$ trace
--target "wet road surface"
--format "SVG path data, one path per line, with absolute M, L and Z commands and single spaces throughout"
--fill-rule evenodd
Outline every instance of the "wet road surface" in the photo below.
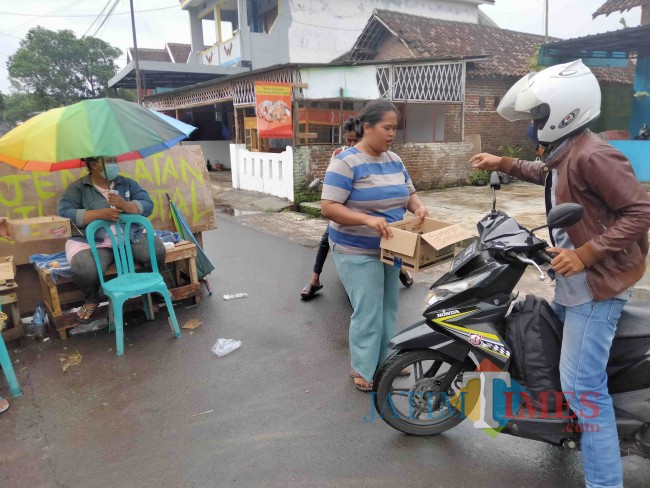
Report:
M 25 395 L 11 400 L 11 409 L 0 417 L 0 486 L 4 488 L 77 487 L 326 487 L 550 487 L 577 488 L 583 486 L 580 454 L 539 443 L 502 435 L 493 440 L 466 421 L 443 435 L 425 438 L 405 436 L 380 421 L 363 421 L 371 412 L 369 395 L 354 390 L 349 374 L 347 327 L 351 311 L 330 258 L 321 277 L 325 287 L 312 302 L 300 302 L 298 293 L 308 278 L 316 251 L 238 224 L 233 219 L 221 217 L 218 229 L 204 234 L 205 249 L 217 268 L 211 278 L 213 297 L 204 296 L 199 306 L 176 308 L 180 325 L 195 317 L 203 323 L 191 333 L 184 329 L 182 339 L 175 339 L 168 328 L 164 311 L 155 321 L 125 327 L 125 357 L 116 357 L 114 338 L 105 331 L 40 343 L 29 343 L 12 355 Z M 400 327 L 418 320 L 426 286 L 417 283 L 412 289 L 400 288 Z M 626 488 L 648 487 L 650 463 L 634 457 L 624 459 Z M 242 340 L 242 348 L 219 359 L 209 349 L 221 337 Z M 79 351 L 83 361 L 63 374 L 58 354 Z M 222 294 L 248 292 L 248 298 L 224 301 Z M 0 395 L 9 396 L 3 381 Z

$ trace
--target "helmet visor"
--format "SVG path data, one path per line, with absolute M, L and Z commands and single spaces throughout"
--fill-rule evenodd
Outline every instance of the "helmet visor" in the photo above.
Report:
M 497 107 L 497 111 L 501 116 L 510 121 L 529 120 L 532 118 L 530 109 L 539 103 L 531 103 L 531 100 L 526 100 L 524 104 L 522 98 L 529 99 L 532 95 L 529 89 L 532 78 L 538 73 L 534 72 L 528 74 L 523 77 L 512 86 L 505 95 Z

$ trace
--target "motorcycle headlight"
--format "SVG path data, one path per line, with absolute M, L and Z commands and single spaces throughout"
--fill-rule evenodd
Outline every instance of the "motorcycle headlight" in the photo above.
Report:
M 425 310 L 430 307 L 441 301 L 447 297 L 464 291 L 476 285 L 486 279 L 490 275 L 490 271 L 485 272 L 459 280 L 442 284 L 441 286 L 431 289 L 425 299 L 422 310 Z

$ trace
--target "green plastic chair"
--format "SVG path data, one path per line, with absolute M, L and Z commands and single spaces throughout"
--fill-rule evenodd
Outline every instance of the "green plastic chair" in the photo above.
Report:
M 1 366 L 10 388 L 11 392 L 14 397 L 22 396 L 22 392 L 15 374 L 10 356 L 9 355 L 4 340 L 0 333 L 0 366 Z M 3 316 L 0 320 L 0 331 L 2 327 L 2 323 L 6 320 L 6 315 L 2 313 L 0 306 L 0 312 Z
M 182 337 L 171 301 L 170 293 L 159 271 L 154 248 L 154 230 L 148 219 L 140 215 L 130 214 L 124 214 L 119 217 L 119 226 L 124 231 L 115 233 L 111 230 L 111 226 L 118 226 L 116 222 L 101 220 L 92 221 L 86 228 L 86 234 L 104 293 L 109 299 L 112 312 L 112 320 L 109 324 L 109 331 L 115 330 L 117 355 L 124 355 L 123 312 L 123 305 L 127 299 L 151 293 L 158 293 L 164 298 L 176 338 Z M 149 249 L 152 272 L 136 272 L 134 262 L 130 239 L 128 238 L 130 229 L 133 224 L 142 225 L 147 232 L 142 237 L 146 237 Z M 105 282 L 98 257 L 97 247 L 94 237 L 99 229 L 104 229 L 111 240 L 115 261 L 117 276 Z

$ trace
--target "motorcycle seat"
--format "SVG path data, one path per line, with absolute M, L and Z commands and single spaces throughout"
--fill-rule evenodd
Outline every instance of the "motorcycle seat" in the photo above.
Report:
M 622 339 L 645 338 L 650 337 L 650 302 L 646 301 L 628 302 L 625 306 L 623 310 L 616 329 L 615 339 Z

